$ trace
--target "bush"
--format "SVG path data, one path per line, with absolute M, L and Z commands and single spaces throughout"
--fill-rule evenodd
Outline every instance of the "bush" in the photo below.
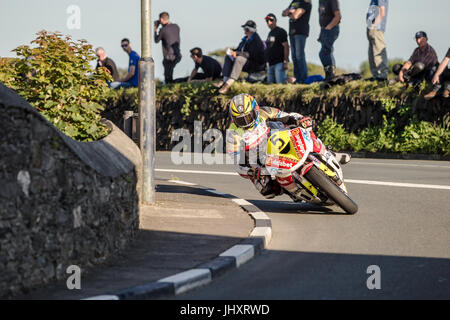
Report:
M 325 145 L 330 145 L 335 151 L 353 151 L 411 153 L 440 154 L 450 154 L 450 129 L 448 124 L 444 122 L 442 127 L 429 122 L 412 119 L 410 123 L 403 128 L 398 128 L 394 120 L 383 116 L 383 125 L 364 129 L 356 133 L 349 133 L 344 129 L 342 124 L 337 123 L 328 117 L 321 123 L 317 131 L 319 137 Z
M 65 134 L 79 141 L 90 141 L 97 140 L 107 135 L 108 128 L 99 122 L 101 118 L 100 113 L 103 109 L 103 104 L 109 91 L 106 81 L 112 81 L 111 76 L 102 68 L 95 70 L 91 67 L 90 62 L 97 59 L 91 46 L 84 40 L 74 41 L 68 36 L 64 36 L 58 32 L 52 33 L 42 31 L 37 34 L 37 38 L 30 43 L 36 45 L 32 47 L 27 45 L 19 47 L 13 50 L 19 58 L 12 62 L 0 62 L 0 67 L 7 70 L 0 80 L 4 81 L 6 85 L 12 88 L 38 110 L 52 123 Z

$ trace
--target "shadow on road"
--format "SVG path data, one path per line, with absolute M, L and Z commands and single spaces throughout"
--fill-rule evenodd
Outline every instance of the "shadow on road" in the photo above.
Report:
M 246 264 L 239 269 L 217 279 L 206 287 L 197 289 L 172 298 L 182 300 L 223 300 L 300 300 L 371 299 L 450 299 L 450 259 L 376 255 L 286 251 L 266 250 L 262 255 Z M 374 280 L 368 279 L 373 275 L 373 271 L 368 271 L 369 266 L 378 266 L 380 271 L 380 289 L 368 289 L 367 282 L 374 285 Z
M 197 186 L 197 185 L 192 187 L 188 186 L 180 185 L 158 184 L 156 187 L 156 192 L 164 193 L 177 194 L 184 194 L 197 195 L 206 196 L 212 198 L 216 197 L 221 198 L 226 198 L 226 197 L 209 192 L 205 191 L 209 188 L 202 188 L 201 186 Z
M 203 300 L 250 300 L 355 299 L 450 299 L 450 259 L 377 255 L 265 250 L 262 254 L 239 268 L 224 274 L 208 285 L 175 297 L 165 296 L 160 299 Z M 225 250 L 242 239 L 237 238 L 212 235 L 203 235 L 184 233 L 152 231 L 140 231 L 137 241 L 125 252 L 109 260 L 102 266 L 83 269 L 81 290 L 67 290 L 65 280 L 14 299 L 78 299 L 90 296 L 116 292 L 129 287 L 146 284 L 187 269 L 195 267 L 215 257 L 218 253 L 210 248 Z M 381 289 L 368 290 L 367 281 L 371 274 L 367 272 L 368 267 L 374 265 L 379 266 Z
M 250 200 L 248 201 L 259 208 L 262 208 L 264 212 L 270 213 L 293 214 L 323 215 L 347 215 L 342 209 L 337 206 L 331 206 L 327 207 L 306 203 L 296 203 L 292 201 L 286 201 L 264 200 Z

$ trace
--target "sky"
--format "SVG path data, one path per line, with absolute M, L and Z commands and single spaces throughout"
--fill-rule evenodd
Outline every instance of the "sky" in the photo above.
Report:
M 75 39 L 85 39 L 95 47 L 104 47 L 109 57 L 113 59 L 119 68 L 128 68 L 128 55 L 120 48 L 120 40 L 126 37 L 130 39 L 132 48 L 140 54 L 140 0 L 0 0 L 0 57 L 13 57 L 11 50 L 20 45 L 29 44 L 39 30 L 58 31 L 70 35 Z M 190 57 L 189 49 L 199 46 L 206 54 L 217 49 L 236 47 L 244 35 L 241 25 L 250 19 L 255 20 L 260 37 L 265 40 L 269 31 L 263 18 L 269 13 L 274 13 L 277 17 L 279 26 L 288 30 L 288 18 L 281 17 L 281 13 L 289 4 L 291 0 L 229 0 L 225 1 L 213 0 L 152 0 L 151 21 L 158 19 L 159 13 L 165 11 L 169 12 L 171 22 L 179 24 L 181 31 L 181 47 L 183 58 L 175 68 L 174 77 L 188 76 L 195 65 Z M 415 32 L 422 30 L 427 32 L 430 44 L 434 47 L 440 60 L 444 57 L 450 45 L 450 20 L 448 16 L 450 9 L 450 0 L 390 0 L 387 25 L 385 36 L 389 59 L 396 58 L 408 59 L 416 45 L 414 38 Z M 337 66 L 352 71 L 359 71 L 360 64 L 367 59 L 368 44 L 366 36 L 365 16 L 371 0 L 340 0 L 342 18 L 339 37 L 335 44 L 335 55 Z M 307 62 L 321 64 L 318 55 L 321 46 L 317 41 L 320 30 L 318 22 L 318 0 L 312 0 L 312 11 L 310 21 L 310 35 L 307 40 L 305 51 Z M 155 77 L 163 80 L 162 53 L 161 44 L 152 43 L 152 54 L 155 61 Z M 72 12 L 67 12 L 68 8 L 74 5 L 80 9 L 80 26 L 70 26 Z

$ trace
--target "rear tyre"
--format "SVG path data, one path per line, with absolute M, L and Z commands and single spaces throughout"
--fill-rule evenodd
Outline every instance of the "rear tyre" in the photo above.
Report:
M 349 214 L 354 214 L 358 211 L 358 207 L 356 203 L 351 199 L 333 182 L 318 168 L 314 166 L 312 166 L 309 171 L 305 174 L 305 178 L 310 182 L 316 187 L 320 189 L 320 191 L 324 193 L 330 198 L 345 211 Z

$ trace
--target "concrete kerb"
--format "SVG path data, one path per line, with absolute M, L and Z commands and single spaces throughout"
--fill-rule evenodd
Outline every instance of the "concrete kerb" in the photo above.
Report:
M 210 193 L 230 199 L 248 213 L 254 222 L 254 228 L 249 237 L 238 244 L 221 253 L 215 258 L 192 269 L 181 272 L 154 282 L 142 285 L 112 293 L 90 297 L 83 300 L 119 300 L 142 299 L 153 299 L 173 295 L 177 295 L 182 293 L 207 284 L 219 276 L 246 263 L 267 247 L 271 240 L 272 236 L 272 227 L 270 218 L 263 212 L 246 200 L 238 198 L 230 194 L 225 193 L 193 183 L 177 180 L 170 180 L 168 181 L 182 185 L 195 186 L 201 188 Z

